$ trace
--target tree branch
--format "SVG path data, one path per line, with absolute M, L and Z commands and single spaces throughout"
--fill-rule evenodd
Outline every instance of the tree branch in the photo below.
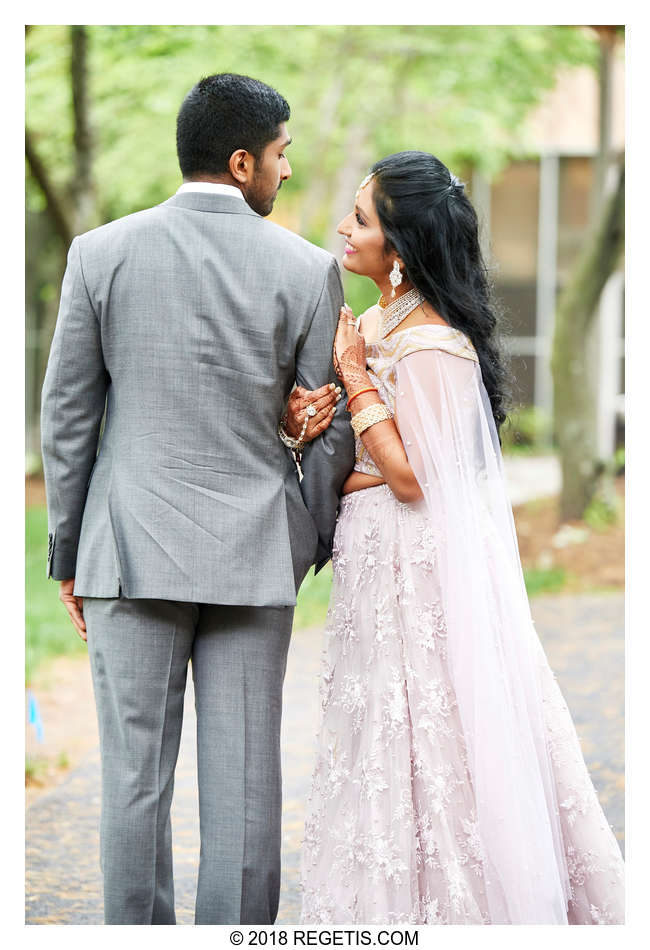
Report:
M 83 232 L 97 225 L 98 221 L 98 213 L 93 174 L 93 140 L 90 119 L 88 80 L 88 35 L 86 26 L 70 26 L 71 49 L 70 70 L 74 127 L 74 176 L 71 184 L 76 215 L 75 224 L 77 232 Z
M 587 356 L 586 346 L 597 312 L 598 303 L 605 284 L 619 262 L 624 242 L 624 167 L 621 165 L 617 186 L 601 212 L 601 220 L 582 250 L 572 275 L 558 302 L 551 365 L 553 375 L 555 428 L 560 454 L 562 472 L 561 515 L 563 519 L 580 518 L 593 496 L 598 476 L 595 388 L 597 384 L 593 366 Z
M 74 230 L 71 211 L 65 207 L 65 201 L 58 192 L 51 179 L 44 164 L 38 154 L 32 133 L 26 128 L 25 133 L 25 153 L 32 175 L 43 193 L 47 203 L 47 209 L 56 230 L 63 242 L 66 250 L 74 237 Z
M 87 35 L 85 26 L 74 26 L 70 26 L 71 47 L 70 68 L 74 124 L 75 168 L 74 189 L 82 193 L 92 188 L 91 164 L 92 158 L 92 139 L 89 121 L 87 69 Z
M 620 258 L 624 242 L 625 200 L 625 167 L 620 165 L 617 186 L 602 210 L 600 220 L 584 247 L 568 284 L 557 307 L 564 318 L 560 326 L 575 326 L 581 335 L 586 332 L 595 315 L 598 302 L 604 286 Z

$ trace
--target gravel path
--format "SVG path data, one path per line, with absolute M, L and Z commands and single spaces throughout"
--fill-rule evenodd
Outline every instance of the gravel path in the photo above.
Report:
M 623 847 L 624 774 L 623 755 L 624 727 L 624 599 L 622 594 L 539 597 L 531 603 L 537 628 L 573 716 L 587 761 L 607 817 Z M 99 795 L 99 752 L 95 750 L 56 788 L 36 801 L 27 811 L 26 876 L 26 922 L 33 924 L 96 924 L 102 922 L 101 878 L 98 855 Z M 304 809 L 310 780 L 317 715 L 317 684 L 322 630 L 298 631 L 292 637 L 285 689 L 283 732 L 284 794 L 283 825 L 283 881 L 278 923 L 299 923 L 299 855 Z M 172 814 L 174 841 L 177 923 L 192 924 L 199 845 L 194 746 L 195 724 L 191 687 L 189 687 Z

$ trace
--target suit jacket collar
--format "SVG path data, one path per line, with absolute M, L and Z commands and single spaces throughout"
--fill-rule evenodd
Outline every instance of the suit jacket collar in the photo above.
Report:
M 166 206 L 177 207 L 195 211 L 223 213 L 244 214 L 260 217 L 246 202 L 234 196 L 201 192 L 188 192 L 174 195 L 161 204 Z

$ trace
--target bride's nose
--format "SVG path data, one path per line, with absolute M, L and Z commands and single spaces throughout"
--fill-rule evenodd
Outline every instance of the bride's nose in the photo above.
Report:
M 337 233 L 341 234 L 347 237 L 349 237 L 351 233 L 350 220 L 352 216 L 350 212 L 337 226 Z

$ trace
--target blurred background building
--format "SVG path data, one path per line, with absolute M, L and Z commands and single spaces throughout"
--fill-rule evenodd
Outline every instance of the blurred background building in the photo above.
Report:
M 529 135 L 539 155 L 511 162 L 491 183 L 479 172 L 472 177 L 473 199 L 483 219 L 486 250 L 495 267 L 495 287 L 508 315 L 513 370 L 518 383 L 518 396 L 524 406 L 537 406 L 551 419 L 553 412 L 553 388 L 550 365 L 556 304 L 592 224 L 601 117 L 598 74 L 591 68 L 578 67 L 560 72 L 555 87 L 528 118 Z M 597 389 L 598 453 L 608 458 L 622 439 L 624 402 L 624 273 L 622 267 L 612 274 L 604 289 L 592 338 L 587 342 L 589 359 L 596 362 L 600 384 Z M 620 159 L 624 152 L 624 60 L 614 57 L 611 67 L 610 110 L 610 149 Z M 604 185 L 611 190 L 612 179 Z

